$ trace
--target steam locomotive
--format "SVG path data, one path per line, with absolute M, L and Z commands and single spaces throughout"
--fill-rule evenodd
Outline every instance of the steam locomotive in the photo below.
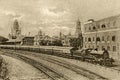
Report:
M 103 51 L 98 51 L 94 50 L 91 48 L 87 49 L 75 50 L 73 50 L 70 52 L 72 53 L 71 56 L 76 57 L 82 60 L 83 61 L 92 62 L 90 63 L 98 64 L 106 66 L 113 66 L 114 59 L 109 57 L 108 53 L 107 55 L 103 55 Z M 107 56 L 108 56 L 107 58 L 103 58 Z

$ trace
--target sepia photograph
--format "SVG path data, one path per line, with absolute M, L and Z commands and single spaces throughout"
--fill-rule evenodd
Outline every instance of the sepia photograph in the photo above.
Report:
M 120 0 L 0 0 L 0 80 L 120 80 Z

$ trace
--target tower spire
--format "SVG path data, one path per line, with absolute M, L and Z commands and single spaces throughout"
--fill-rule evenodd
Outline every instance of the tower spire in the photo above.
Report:
M 81 23 L 78 17 L 78 20 L 76 22 L 76 27 L 75 36 L 77 36 L 77 37 L 82 34 L 81 27 Z

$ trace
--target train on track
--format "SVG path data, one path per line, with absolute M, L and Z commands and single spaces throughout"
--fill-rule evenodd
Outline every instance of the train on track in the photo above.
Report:
M 86 61 L 91 63 L 96 64 L 107 66 L 113 66 L 114 59 L 109 57 L 106 59 L 102 58 L 105 56 L 103 56 L 103 52 L 96 51 L 92 49 L 88 49 L 74 50 L 73 49 L 72 53 L 70 48 L 69 51 L 65 51 L 64 49 L 60 48 L 55 48 L 51 47 L 47 48 L 41 47 L 25 46 L 16 46 L 8 45 L 10 46 L 6 45 L 0 45 L 1 50 L 2 49 L 6 49 L 19 50 L 28 51 L 40 53 L 46 54 L 59 56 L 68 58 L 72 58 L 77 59 L 82 61 Z

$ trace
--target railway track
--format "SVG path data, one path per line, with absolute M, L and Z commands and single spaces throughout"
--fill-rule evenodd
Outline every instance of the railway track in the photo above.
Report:
M 48 57 L 47 58 L 42 56 L 39 56 L 35 54 L 34 55 L 31 55 L 35 57 L 39 57 L 39 58 L 42 58 L 44 60 L 48 61 L 49 62 L 62 66 L 75 72 L 78 74 L 83 76 L 89 78 L 90 80 L 108 80 L 108 79 L 90 71 L 87 70 L 85 69 L 76 65 L 74 65 L 65 61 L 63 61 L 59 59 L 53 59 Z M 15 52 L 13 50 L 14 54 L 16 54 L 17 56 L 23 59 L 23 57 L 25 57 L 25 55 L 27 55 L 31 53 L 26 51 L 22 51 L 22 52 Z M 30 61 L 28 57 L 24 58 L 27 59 L 27 60 L 24 61 Z M 24 54 L 24 56 L 23 55 L 18 55 L 21 54 L 21 53 Z M 27 52 L 28 54 L 25 54 Z M 9 51 L 8 53 L 10 53 Z M 20 53 L 18 54 L 18 53 Z M 21 56 L 22 56 L 22 57 Z M 28 59 L 27 58 L 28 58 Z M 30 62 L 29 63 L 30 63 Z M 56 80 L 56 79 L 55 80 Z
M 22 60 L 36 68 L 44 73 L 43 73 L 49 77 L 49 78 L 51 78 L 51 80 L 73 80 L 64 75 L 62 73 L 58 72 L 52 68 L 49 67 L 37 61 L 30 58 L 21 55 L 17 55 L 18 54 L 14 55 L 14 57 L 16 57 Z M 3 54 L 8 56 L 13 57 L 13 55 L 10 54 Z M 6 53 L 5 50 L 4 53 Z M 7 53 L 10 53 L 10 52 L 7 52 Z M 3 51 L 2 51 L 3 52 Z
M 56 71 L 52 68 L 48 67 L 47 66 L 36 61 L 27 57 L 19 55 L 17 55 L 17 56 L 28 63 L 32 65 L 36 68 L 43 72 L 44 73 L 53 80 L 70 80 L 70 78 L 66 77 L 62 74 Z
M 104 66 L 104 67 L 112 69 L 118 71 L 120 71 L 120 64 L 118 65 L 114 64 L 112 67 L 108 67 Z M 61 56 L 64 58 L 70 58 L 71 60 L 71 56 L 66 56 L 68 57 L 64 56 L 66 57 Z M 14 52 L 16 50 L 10 50 Z M 25 51 L 23 52 L 27 52 L 29 51 Z M 33 54 L 33 56 L 34 56 L 34 55 Z M 101 66 L 101 65 L 100 64 L 100 66 Z

